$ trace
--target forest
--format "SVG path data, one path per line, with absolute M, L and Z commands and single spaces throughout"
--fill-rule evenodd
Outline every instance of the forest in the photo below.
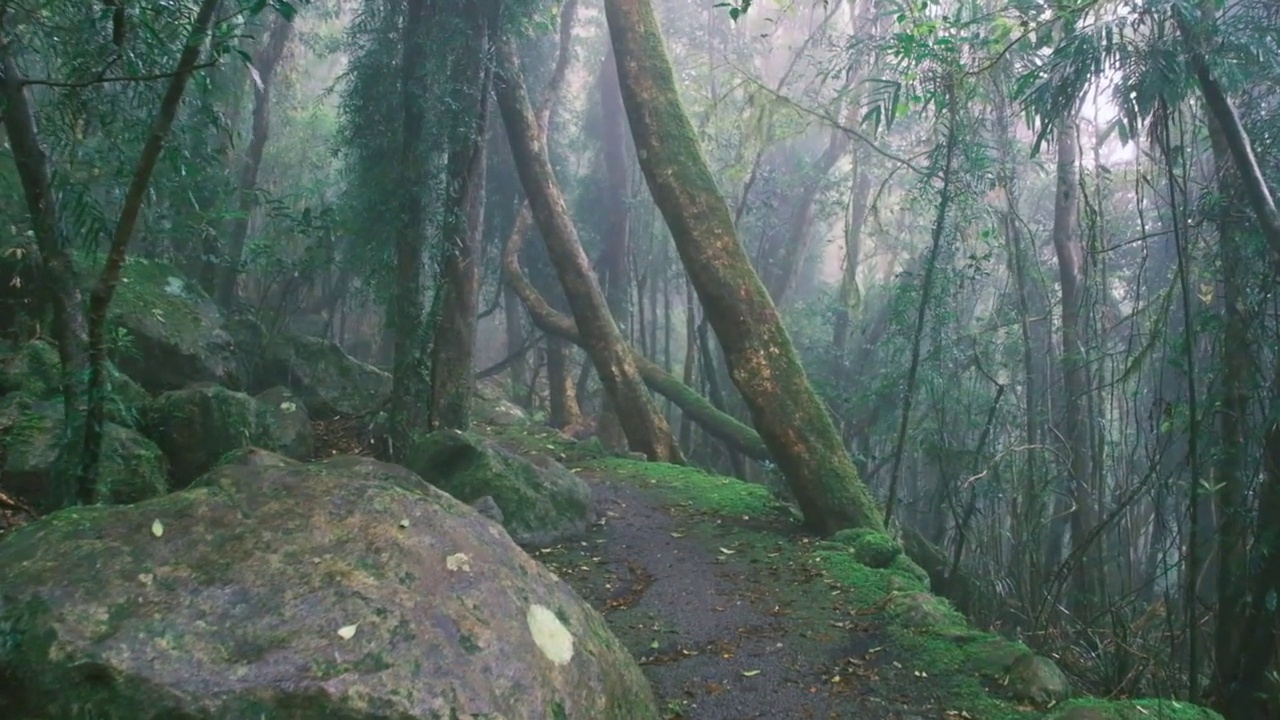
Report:
M 257 393 L 302 363 L 305 347 L 343 355 L 334 399 L 305 405 L 348 437 L 355 452 L 412 468 L 425 435 L 477 426 L 487 388 L 533 424 L 620 456 L 690 467 L 764 487 L 818 539 L 855 529 L 888 534 L 967 620 L 1053 658 L 1079 689 L 1098 698 L 1176 698 L 1243 720 L 1280 717 L 1280 218 L 1280 6 L 1271 0 L 734 0 L 0 0 L 0 366 L 0 506 L 44 516 L 64 508 L 134 501 L 109 478 L 135 384 L 144 400 L 200 381 Z M 36 361 L 48 364 L 60 429 L 40 474 L 20 471 L 17 444 L 27 410 L 12 403 Z M 214 459 L 182 461 L 163 444 L 172 473 L 202 474 Z M 166 295 L 202 298 L 195 317 L 168 308 Z M 181 328 L 225 317 L 217 342 Z M 221 359 L 233 346 L 253 367 Z

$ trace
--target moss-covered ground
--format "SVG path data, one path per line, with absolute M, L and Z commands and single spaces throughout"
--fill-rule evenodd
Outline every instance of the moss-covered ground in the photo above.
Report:
M 621 510 L 607 513 L 585 542 L 545 550 L 539 557 L 606 615 L 611 627 L 644 666 L 671 718 L 794 717 L 974 718 L 997 720 L 1050 717 L 1073 720 L 1188 719 L 1219 717 L 1199 708 L 1168 700 L 1108 701 L 1086 698 L 1042 705 L 1011 697 L 1005 673 L 1012 659 L 1031 653 L 1025 646 L 972 628 L 944 601 L 927 595 L 927 580 L 919 568 L 883 545 L 880 538 L 859 533 L 825 542 L 804 532 L 793 511 L 764 487 L 683 467 L 608 456 L 595 444 L 571 442 L 554 432 L 523 428 L 495 429 L 499 440 L 528 454 L 544 454 L 571 465 Z M 779 621 L 782 627 L 756 628 L 788 648 L 792 661 L 772 668 L 765 652 L 749 660 L 765 669 L 755 676 L 746 665 L 734 672 L 711 670 L 706 658 L 721 650 L 721 661 L 731 664 L 735 650 L 748 655 L 742 632 L 716 643 L 689 644 L 689 615 L 699 613 L 695 602 L 666 602 L 656 597 L 663 573 L 686 573 L 730 578 L 711 593 L 737 587 L 741 602 Z M 651 541 L 609 529 L 621 516 L 648 513 Z M 806 685 L 811 707 L 788 707 L 799 695 L 771 699 L 764 685 L 781 682 Z M 744 693 L 746 714 L 735 715 L 724 695 Z M 626 548 L 609 547 L 621 538 Z M 653 554 L 670 558 L 654 563 Z M 693 577 L 688 587 L 701 587 Z

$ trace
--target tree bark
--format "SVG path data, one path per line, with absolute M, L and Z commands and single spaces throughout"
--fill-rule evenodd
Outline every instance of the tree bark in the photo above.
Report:
M 528 99 L 514 46 L 510 40 L 504 40 L 498 47 L 497 97 L 519 175 L 537 224 L 595 368 L 618 413 L 631 448 L 652 460 L 682 462 L 679 449 L 667 425 L 641 380 L 631 353 L 626 350 L 622 337 L 609 312 L 603 294 L 582 248 L 553 174 L 543 139 L 539 137 L 538 126 Z
M 628 346 L 642 379 L 649 388 L 669 399 L 706 432 L 746 455 L 760 461 L 770 461 L 771 457 L 763 441 L 755 431 L 718 409 L 687 385 Z M 535 325 L 548 335 L 548 342 L 554 338 L 584 346 L 584 342 L 573 319 L 557 311 L 535 289 L 518 264 L 518 246 L 508 246 L 503 253 L 503 279 L 525 305 Z
M 1089 561 L 1085 546 L 1090 540 L 1096 520 L 1091 480 L 1089 435 L 1086 412 L 1086 398 L 1089 388 L 1082 314 L 1084 307 L 1084 264 L 1083 249 L 1078 235 L 1079 131 L 1075 116 L 1061 120 L 1057 142 L 1057 171 L 1053 242 L 1058 261 L 1062 306 L 1062 357 L 1064 392 L 1064 436 L 1067 444 L 1069 492 L 1075 506 L 1070 517 L 1072 552 L 1074 558 L 1072 594 L 1074 608 L 1087 610 L 1091 602 L 1099 597 L 1093 578 L 1101 568 Z
M 260 47 L 253 60 L 253 66 L 257 71 L 257 78 L 254 84 L 254 98 L 251 136 L 241 170 L 238 187 L 237 214 L 230 227 L 226 258 L 216 290 L 217 303 L 224 309 L 230 309 L 236 297 L 241 265 L 250 225 L 250 218 L 256 203 L 257 180 L 269 135 L 272 79 L 292 35 L 293 23 L 278 13 L 273 19 L 266 43 Z
M 32 231 L 37 242 L 47 298 L 52 310 L 53 329 L 62 368 L 65 418 L 69 421 L 82 411 L 82 380 L 88 365 L 88 332 L 83 296 L 62 228 L 57 197 L 52 185 L 49 160 L 41 143 L 37 122 L 15 61 L 11 53 L 4 27 L 0 27 L 0 89 L 4 99 L 3 122 L 27 205 Z M 74 471 L 56 474 L 60 480 L 42 505 L 54 509 L 74 503 L 76 495 Z
M 480 243 L 484 217 L 485 141 L 491 80 L 488 25 L 480 0 L 471 0 L 463 5 L 466 26 L 463 30 L 470 44 L 465 61 L 457 59 L 452 67 L 458 75 L 450 79 L 454 98 L 451 105 L 461 110 L 447 160 L 445 215 L 442 240 L 444 254 L 440 271 L 440 306 L 434 314 L 434 324 L 430 355 L 430 403 L 427 422 L 428 429 L 466 429 L 470 423 L 470 408 L 474 388 L 473 369 L 476 337 L 481 255 Z
M 861 480 L 827 412 L 811 386 L 778 313 L 739 242 L 729 210 L 705 162 L 694 130 L 684 110 L 650 0 L 605 0 L 606 15 L 616 57 L 623 99 L 647 184 L 672 233 L 680 258 L 725 352 L 731 378 L 747 405 L 753 422 L 790 485 L 809 526 L 823 534 L 849 527 L 883 528 L 875 502 Z
M 158 109 L 156 118 L 144 145 L 125 197 L 105 263 L 89 298 L 88 329 L 89 376 L 86 390 L 87 402 L 80 470 L 77 479 L 76 497 L 84 505 L 96 502 L 97 478 L 105 426 L 107 383 L 107 366 L 106 323 L 109 306 L 119 281 L 129 245 L 155 168 L 170 132 L 182 98 L 213 23 L 214 13 L 220 0 L 203 0 L 195 18 L 174 72 Z
M 605 182 L 605 202 L 607 207 L 603 214 L 600 237 L 602 248 L 599 271 L 609 309 L 619 327 L 623 337 L 627 336 L 631 321 L 630 294 L 627 259 L 630 253 L 629 229 L 630 221 L 630 202 L 625 121 L 614 60 L 609 48 L 599 73 L 598 90 L 601 113 L 601 137 Z M 621 447 L 626 440 L 617 413 L 606 395 L 597 431 L 603 445 L 609 448 Z
M 390 317 L 394 331 L 391 402 L 389 406 L 390 452 L 392 460 L 411 444 L 415 431 L 425 427 L 425 417 L 427 380 L 420 363 L 423 314 L 422 270 L 425 236 L 426 194 L 425 183 L 427 159 L 424 145 L 426 78 L 424 63 L 433 6 L 431 0 L 407 0 L 405 18 L 401 36 L 402 51 L 400 84 L 402 145 L 399 169 L 401 217 L 396 228 L 394 284 L 392 292 Z

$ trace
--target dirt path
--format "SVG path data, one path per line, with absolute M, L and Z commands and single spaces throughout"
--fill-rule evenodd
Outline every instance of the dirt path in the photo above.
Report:
M 782 519 L 742 521 L 699 514 L 669 505 L 646 489 L 591 476 L 601 522 L 582 545 L 543 552 L 542 559 L 600 611 L 644 668 L 669 719 L 710 720 L 864 718 L 920 719 L 945 717 L 928 698 L 928 684 L 897 663 L 882 643 L 876 626 L 859 618 L 819 576 L 787 564 L 781 543 L 808 542 Z

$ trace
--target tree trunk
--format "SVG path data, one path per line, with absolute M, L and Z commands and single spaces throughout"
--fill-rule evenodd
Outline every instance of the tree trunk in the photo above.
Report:
M 522 306 L 519 299 L 511 289 L 504 284 L 503 293 L 504 327 L 508 354 L 512 353 L 525 346 L 526 341 L 523 320 Z M 526 352 L 510 364 L 511 397 L 520 399 L 528 390 L 530 375 L 528 357 Z
M 607 203 L 600 234 L 602 249 L 599 271 L 609 309 L 620 328 L 623 337 L 627 336 L 631 321 L 630 288 L 627 260 L 630 253 L 629 229 L 630 221 L 630 206 L 625 119 L 611 48 L 607 53 L 599 73 L 598 88 L 601 111 L 601 138 Z M 625 439 L 618 416 L 606 394 L 597 431 L 602 444 L 607 448 L 615 449 L 623 446 Z
M 788 481 L 808 524 L 819 533 L 831 533 L 847 527 L 883 528 L 875 502 L 863 484 L 823 404 L 810 385 L 778 313 L 739 242 L 729 210 L 707 166 L 693 128 L 684 111 L 650 0 L 605 0 L 606 15 L 617 62 L 623 98 L 642 168 L 650 190 L 670 229 L 686 271 L 726 354 L 731 378 L 747 404 L 753 422 Z
M 267 40 L 253 57 L 253 66 L 257 71 L 254 87 L 253 115 L 251 137 L 242 166 L 238 187 L 237 213 L 230 227 L 225 263 L 217 283 L 216 300 L 223 309 L 230 309 L 237 294 L 237 285 L 252 213 L 256 205 L 257 180 L 269 134 L 272 79 L 292 35 L 293 23 L 280 14 L 276 14 L 272 21 Z
M 106 321 L 108 309 L 121 275 L 127 252 L 153 173 L 171 129 L 189 79 L 193 72 L 210 29 L 219 0 L 204 0 L 198 11 L 175 69 L 157 112 L 156 118 L 144 145 L 125 197 L 105 263 L 89 298 L 88 331 L 89 376 L 86 390 L 87 404 L 80 469 L 77 480 L 77 499 L 82 505 L 97 502 L 97 475 L 106 423 L 107 365 Z
M 440 273 L 440 306 L 433 314 L 434 323 L 430 355 L 430 403 L 427 421 L 428 430 L 468 428 L 474 387 L 473 370 L 477 322 L 481 253 L 480 244 L 484 218 L 485 144 L 491 77 L 489 54 L 488 24 L 480 0 L 471 0 L 464 5 L 465 36 L 469 43 L 466 59 L 456 59 L 451 68 L 457 76 L 449 78 L 454 98 L 450 106 L 461 111 L 452 126 L 457 127 L 448 152 L 442 258 Z
M 423 319 L 422 268 L 426 237 L 425 218 L 427 154 L 424 146 L 426 78 L 424 66 L 433 5 L 430 0 L 408 0 L 401 38 L 402 53 L 400 78 L 402 141 L 399 174 L 401 216 L 396 227 L 394 285 L 392 290 L 390 318 L 394 329 L 392 372 L 392 390 L 389 408 L 390 450 L 392 460 L 412 443 L 415 432 L 425 427 L 427 382 L 420 358 Z
M 761 438 L 755 431 L 722 412 L 687 385 L 638 353 L 629 346 L 627 350 L 633 354 L 639 373 L 648 387 L 670 400 L 705 431 L 741 453 L 761 461 L 769 461 L 771 457 Z M 569 341 L 582 347 L 584 342 L 573 319 L 558 312 L 537 292 L 518 264 L 518 246 L 508 246 L 503 253 L 503 278 L 526 306 L 535 325 L 548 334 L 548 345 L 553 339 L 559 342 Z
M 54 334 L 62 367 L 65 418 L 69 422 L 82 411 L 82 381 L 88 365 L 88 330 L 83 297 L 66 240 L 62 233 L 61 216 L 52 183 L 49 162 L 40 138 L 37 124 L 20 74 L 11 53 L 4 28 L 0 28 L 0 86 L 4 99 L 3 122 L 27 205 L 31 226 L 40 254 L 45 293 L 52 310 Z M 75 502 L 75 472 L 64 472 L 54 476 L 60 480 L 40 504 L 42 510 L 52 510 Z
M 682 459 L 676 442 L 640 378 L 635 362 L 609 312 L 605 299 L 580 243 L 557 184 L 525 90 L 518 59 L 512 41 L 506 40 L 499 45 L 497 96 L 516 166 L 533 213 L 594 366 L 618 413 L 631 448 L 652 460 L 678 462 Z
M 1073 116 L 1061 121 L 1057 143 L 1057 171 L 1053 242 L 1058 261 L 1062 306 L 1062 356 L 1064 391 L 1064 436 L 1067 444 L 1069 493 L 1074 504 L 1070 519 L 1073 565 L 1073 608 L 1087 611 L 1091 603 L 1099 598 L 1093 578 L 1100 568 L 1087 560 L 1086 547 L 1096 522 L 1091 479 L 1089 437 L 1086 412 L 1086 395 L 1089 391 L 1082 320 L 1084 305 L 1084 256 L 1078 233 L 1079 136 L 1078 123 Z

